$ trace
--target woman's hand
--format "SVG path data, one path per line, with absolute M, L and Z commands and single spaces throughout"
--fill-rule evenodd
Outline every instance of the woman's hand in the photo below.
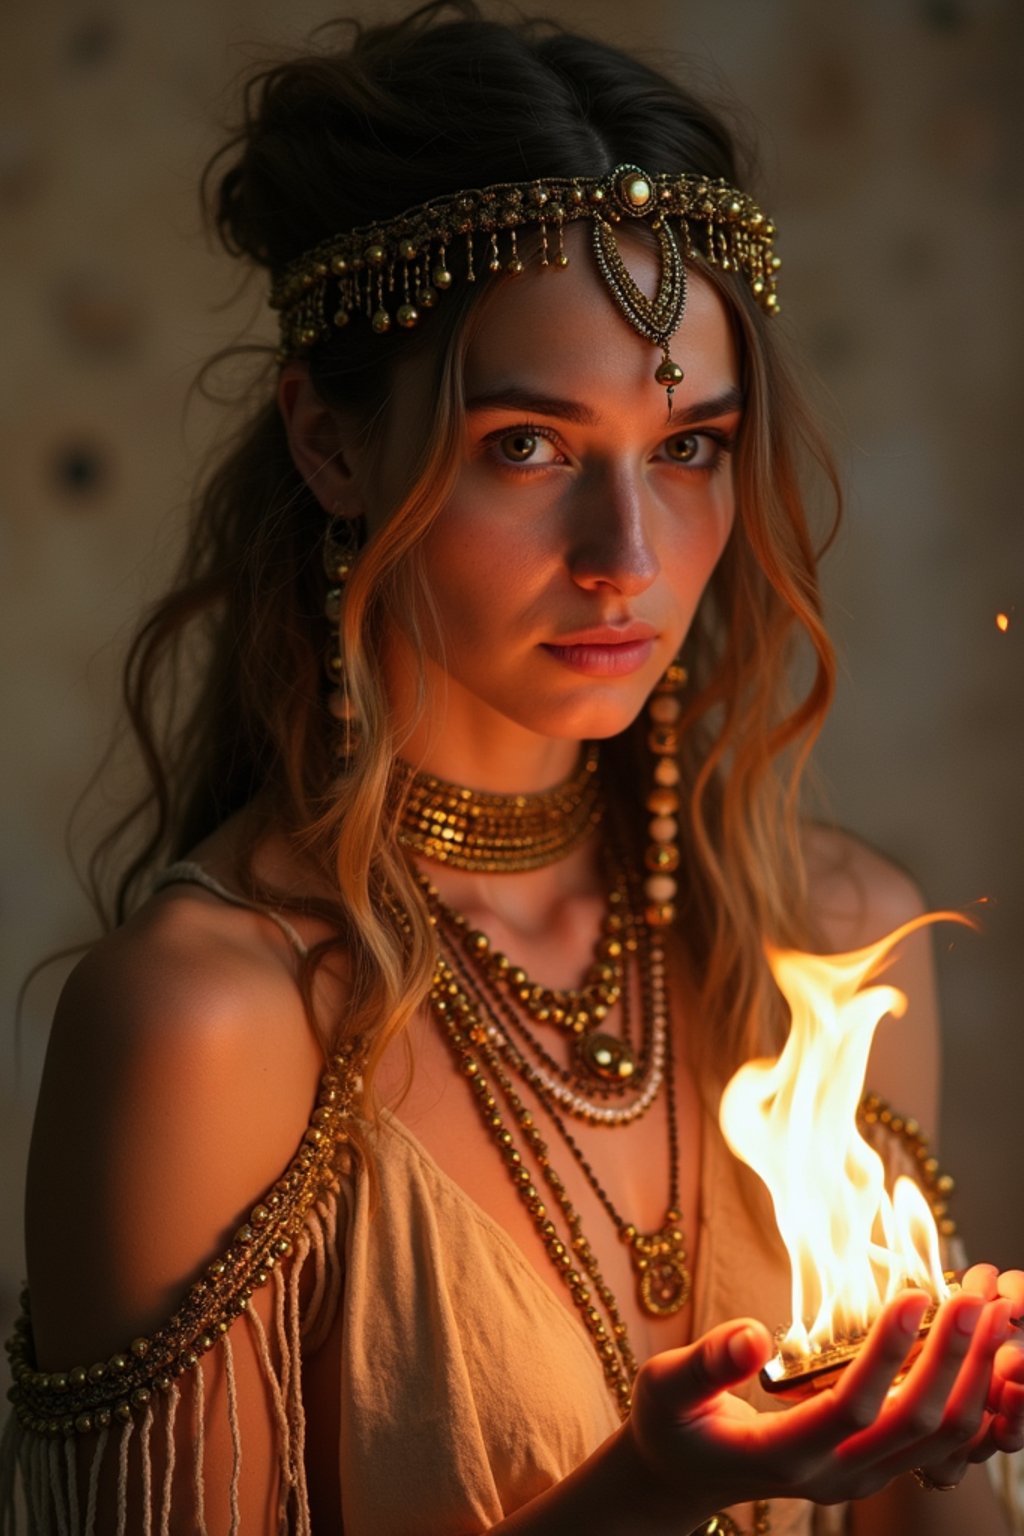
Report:
M 960 1405 L 966 1421 L 976 1418 L 979 1426 L 968 1445 L 950 1445 L 949 1428 L 940 1429 L 934 1443 L 923 1453 L 920 1467 L 929 1482 L 945 1487 L 959 1483 L 969 1463 L 985 1461 L 996 1451 L 1011 1453 L 1024 1448 L 1024 1271 L 1016 1270 L 1001 1273 L 989 1265 L 977 1265 L 965 1272 L 962 1281 L 963 1291 L 987 1303 L 994 1319 L 993 1326 L 997 1333 L 1002 1319 L 1003 1332 L 995 1356 L 988 1390 L 978 1414 L 978 1399 L 968 1400 Z M 956 1409 L 951 1401 L 948 1419 L 949 1426 L 955 1422 Z
M 764 1365 L 774 1347 L 763 1325 L 744 1319 L 718 1326 L 689 1348 L 656 1355 L 639 1371 L 628 1429 L 637 1454 L 670 1505 L 674 1492 L 691 1500 L 695 1486 L 708 1491 L 709 1511 L 758 1498 L 795 1497 L 830 1503 L 872 1496 L 899 1474 L 922 1467 L 936 1484 L 956 1483 L 969 1462 L 1020 1445 L 1024 1428 L 1024 1359 L 1010 1323 L 1024 1301 L 1024 1275 L 981 1267 L 967 1273 L 963 1291 L 942 1306 L 920 1353 L 902 1381 L 895 1383 L 929 1304 L 923 1292 L 908 1291 L 884 1309 L 856 1360 L 844 1370 L 835 1386 L 782 1412 L 758 1412 L 728 1391 Z

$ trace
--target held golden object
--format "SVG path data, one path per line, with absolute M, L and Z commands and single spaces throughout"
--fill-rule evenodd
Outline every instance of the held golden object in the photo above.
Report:
M 781 261 L 774 253 L 775 226 L 750 197 L 720 179 L 692 173 L 650 175 L 635 165 L 621 164 L 604 177 L 547 177 L 519 183 L 500 183 L 434 198 L 388 219 L 335 235 L 296 259 L 273 277 L 269 304 L 280 313 L 280 362 L 304 354 L 319 342 L 364 317 L 378 335 L 415 328 L 459 275 L 474 283 L 487 272 L 516 275 L 526 268 L 517 243 L 524 230 L 539 231 L 540 268 L 562 270 L 570 264 L 563 243 L 564 226 L 585 219 L 592 221 L 595 261 L 615 304 L 632 328 L 663 351 L 654 378 L 666 389 L 671 413 L 672 394 L 684 373 L 669 355 L 669 343 L 681 320 L 686 303 L 686 263 L 708 265 L 743 276 L 759 305 L 770 315 L 779 312 L 776 278 Z M 617 229 L 630 220 L 644 220 L 656 236 L 661 272 L 655 299 L 647 299 L 630 275 L 619 252 Z
M 863 1336 L 838 1342 L 803 1360 L 786 1362 L 778 1355 L 774 1356 L 760 1372 L 760 1383 L 768 1393 L 789 1399 L 801 1400 L 834 1385 L 842 1372 L 858 1355 L 867 1338 Z M 911 1346 L 900 1370 L 893 1379 L 894 1385 L 902 1381 L 920 1352 L 937 1315 L 939 1304 L 932 1304 L 925 1313 L 914 1342 Z M 954 1295 L 960 1288 L 956 1275 L 948 1271 L 945 1277 Z
M 955 1187 L 953 1177 L 943 1172 L 916 1120 L 902 1116 L 875 1093 L 864 1094 L 857 1116 L 865 1127 L 880 1125 L 901 1144 L 916 1166 L 916 1176 L 922 1188 L 941 1236 L 951 1238 L 957 1233 L 956 1221 L 949 1215 L 948 1200 Z M 846 1366 L 856 1357 L 865 1340 L 859 1338 L 842 1342 L 806 1360 L 785 1362 L 778 1353 L 760 1372 L 760 1381 L 766 1391 L 778 1396 L 800 1399 L 832 1385 Z M 908 1354 L 905 1370 L 914 1361 L 933 1322 L 937 1309 L 934 1305 L 925 1314 L 915 1343 Z M 944 1276 L 953 1291 L 959 1289 L 957 1276 L 947 1271 Z

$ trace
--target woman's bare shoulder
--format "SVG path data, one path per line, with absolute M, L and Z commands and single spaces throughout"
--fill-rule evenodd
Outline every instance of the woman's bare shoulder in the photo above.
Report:
M 125 926 L 99 942 L 72 972 L 56 1011 L 41 1087 L 29 1164 L 27 1238 L 36 1343 L 41 1355 L 62 1361 L 103 1356 L 166 1316 L 198 1269 L 225 1245 L 240 1217 L 289 1163 L 309 1118 L 322 1059 L 295 982 L 294 957 L 278 929 L 263 915 L 233 908 L 194 886 L 174 886 L 149 901 Z
M 811 895 L 819 924 L 830 951 L 841 952 L 869 945 L 926 911 L 923 895 L 908 871 L 850 833 L 814 824 L 805 828 L 805 851 Z M 934 1135 L 938 1130 L 940 1043 L 935 974 L 930 933 L 926 927 L 901 941 L 885 968 L 884 980 L 904 993 L 908 1005 L 902 1017 L 886 1016 L 877 1028 L 869 1064 L 867 1086 L 905 1114 L 913 1115 Z
M 869 944 L 926 910 L 920 888 L 907 870 L 860 838 L 840 828 L 807 821 L 803 828 L 803 846 L 812 908 L 830 949 L 840 952 Z

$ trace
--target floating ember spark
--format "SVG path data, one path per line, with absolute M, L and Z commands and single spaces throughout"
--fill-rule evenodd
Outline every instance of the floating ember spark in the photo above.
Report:
M 1006 633 L 1010 626 L 1010 617 L 1006 612 L 1000 611 L 996 616 L 996 626 L 1002 633 Z
M 721 1129 L 730 1147 L 767 1184 L 792 1270 L 792 1323 L 777 1335 L 779 1353 L 761 1375 L 768 1388 L 796 1374 L 808 1378 L 847 1362 L 885 1304 L 908 1284 L 922 1288 L 937 1305 L 952 1293 L 942 1267 L 936 1223 L 924 1195 L 912 1179 L 901 1175 L 887 1191 L 883 1161 L 861 1134 L 856 1122 L 872 1039 L 883 1015 L 903 1016 L 907 996 L 891 985 L 868 985 L 897 943 L 925 924 L 945 918 L 971 925 L 961 914 L 945 912 L 919 917 L 867 948 L 841 955 L 814 955 L 768 949 L 769 965 L 791 1011 L 791 1031 L 779 1058 L 746 1063 L 727 1085 L 720 1108 Z

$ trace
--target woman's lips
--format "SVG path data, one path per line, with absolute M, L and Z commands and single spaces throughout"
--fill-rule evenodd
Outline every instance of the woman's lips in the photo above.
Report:
M 585 640 L 559 644 L 546 643 L 541 646 L 547 653 L 573 670 L 592 676 L 626 676 L 642 668 L 649 660 L 654 644 L 655 635 L 649 634 L 618 642 Z

